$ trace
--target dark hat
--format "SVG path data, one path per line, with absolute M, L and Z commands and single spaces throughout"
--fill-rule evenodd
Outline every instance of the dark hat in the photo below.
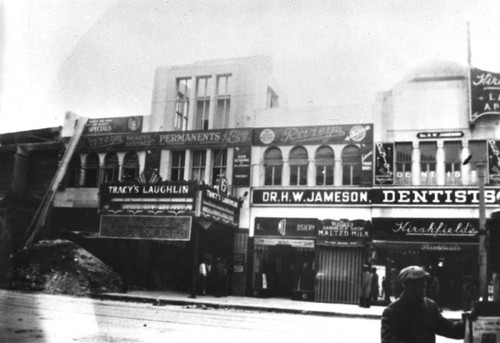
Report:
M 425 271 L 425 269 L 419 266 L 410 266 L 401 270 L 400 274 L 399 275 L 399 281 L 404 283 L 405 282 L 411 280 L 415 280 L 429 277 L 430 275 L 429 273 Z

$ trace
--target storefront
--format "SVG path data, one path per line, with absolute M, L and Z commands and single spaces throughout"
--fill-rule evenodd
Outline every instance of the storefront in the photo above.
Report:
M 130 262 L 140 266 L 133 272 L 124 268 L 117 268 L 127 274 L 127 279 L 146 288 L 167 289 L 186 291 L 196 295 L 198 263 L 208 260 L 215 263 L 216 259 L 224 261 L 228 273 L 226 291 L 230 292 L 232 286 L 231 277 L 235 234 L 237 229 L 238 217 L 240 203 L 236 198 L 222 193 L 214 188 L 192 182 L 159 182 L 154 184 L 127 183 L 105 184 L 101 186 L 99 207 L 100 211 L 99 239 L 108 241 L 108 245 L 126 246 L 136 250 L 127 252 L 141 261 Z
M 319 220 L 312 218 L 255 218 L 255 233 L 254 244 L 252 292 L 253 296 L 270 296 L 291 298 L 314 299 L 315 251 L 315 241 Z
M 366 244 L 369 238 L 369 222 L 362 220 L 332 220 L 322 220 L 318 230 L 316 244 L 316 264 L 317 268 L 316 283 L 315 301 L 322 302 L 345 303 L 357 303 L 359 300 L 359 289 L 361 282 L 362 268 L 366 262 Z
M 401 287 L 397 282 L 397 276 L 400 270 L 409 265 L 422 265 L 428 270 L 432 277 L 428 285 L 427 296 L 436 299 L 441 306 L 458 307 L 463 306 L 464 292 L 474 291 L 474 285 L 469 285 L 470 280 L 477 280 L 478 248 L 479 237 L 478 232 L 479 220 L 474 218 L 373 218 L 373 245 L 376 250 L 376 263 L 385 266 L 386 272 L 383 276 L 388 280 L 389 290 L 392 296 L 398 296 L 401 291 Z

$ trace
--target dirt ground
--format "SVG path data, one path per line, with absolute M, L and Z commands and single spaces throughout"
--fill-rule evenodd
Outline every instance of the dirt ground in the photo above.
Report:
M 62 294 L 81 295 L 105 292 L 122 292 L 123 280 L 110 267 L 84 249 L 69 240 L 44 240 L 36 243 L 30 248 L 19 251 L 12 256 L 11 265 L 7 277 L 7 287 L 11 289 L 29 291 L 37 291 L 52 294 Z

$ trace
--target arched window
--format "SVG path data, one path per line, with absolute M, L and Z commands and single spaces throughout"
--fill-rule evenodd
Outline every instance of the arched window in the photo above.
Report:
M 65 177 L 64 184 L 68 187 L 76 187 L 80 186 L 81 166 L 80 154 L 74 154 L 69 163 Z
M 302 147 L 296 147 L 291 150 L 290 155 L 289 161 L 290 167 L 290 185 L 307 185 L 307 179 L 308 157 L 307 150 Z
M 342 152 L 343 179 L 343 185 L 359 185 L 361 182 L 361 155 L 360 150 L 357 146 L 349 145 L 344 148 Z
M 316 185 L 334 185 L 334 153 L 333 149 L 327 146 L 322 146 L 317 149 L 315 154 L 316 172 Z
M 103 169 L 103 182 L 107 183 L 108 182 L 114 182 L 118 181 L 119 169 L 118 158 L 116 153 L 108 153 L 105 158 L 105 160 Z
M 133 181 L 139 174 L 139 161 L 138 156 L 136 152 L 128 152 L 124 157 L 123 165 L 122 178 L 123 181 Z
M 283 161 L 282 154 L 280 149 L 275 147 L 271 147 L 266 150 L 264 156 L 264 166 L 265 172 L 264 185 L 281 185 L 282 181 L 282 171 Z
M 93 153 L 90 154 L 86 156 L 85 165 L 85 175 L 84 186 L 87 187 L 97 187 L 99 182 L 99 176 L 100 172 L 99 163 L 99 158 L 97 154 Z

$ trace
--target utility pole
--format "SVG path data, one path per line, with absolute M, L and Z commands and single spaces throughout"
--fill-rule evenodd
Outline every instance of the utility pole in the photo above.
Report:
M 486 168 L 486 163 L 477 163 L 479 191 L 479 295 L 482 301 L 488 301 L 488 293 L 487 270 L 487 261 L 488 257 L 487 246 L 487 235 L 485 209 L 485 196 L 484 192 L 485 188 Z

